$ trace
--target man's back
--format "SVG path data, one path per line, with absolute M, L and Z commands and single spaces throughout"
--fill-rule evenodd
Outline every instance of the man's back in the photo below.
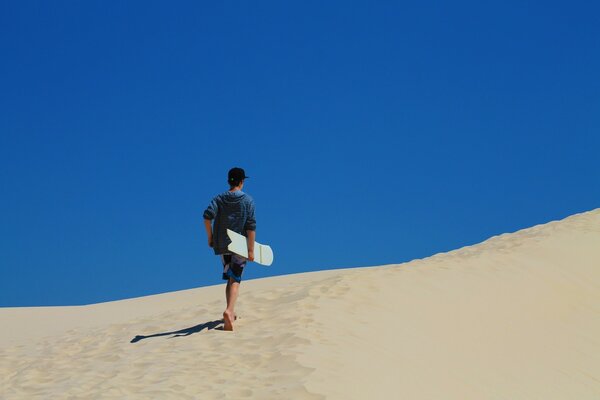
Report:
M 204 219 L 214 220 L 213 247 L 215 254 L 223 254 L 228 252 L 227 247 L 231 241 L 226 232 L 228 228 L 240 234 L 245 235 L 248 230 L 254 231 L 256 229 L 255 210 L 254 202 L 251 196 L 239 190 L 224 192 L 214 197 L 207 208 L 204 212 Z

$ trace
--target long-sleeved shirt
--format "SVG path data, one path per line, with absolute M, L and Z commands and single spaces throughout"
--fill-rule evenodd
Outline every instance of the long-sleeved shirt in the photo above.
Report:
M 218 195 L 213 198 L 203 214 L 204 218 L 210 220 L 214 220 L 213 225 L 213 248 L 216 255 L 228 253 L 227 247 L 231 242 L 227 234 L 227 228 L 245 236 L 247 230 L 256 231 L 255 206 L 252 197 L 240 190 L 232 192 L 228 191 Z

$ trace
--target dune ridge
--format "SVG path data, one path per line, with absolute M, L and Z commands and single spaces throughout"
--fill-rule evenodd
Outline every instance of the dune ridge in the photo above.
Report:
M 239 316 L 234 333 L 219 331 L 224 287 L 216 286 L 80 307 L 0 308 L 0 399 L 85 398 L 165 398 L 182 399 L 245 398 L 274 399 L 363 399 L 376 397 L 422 399 L 600 399 L 600 208 L 561 220 L 491 238 L 481 243 L 404 264 L 314 272 L 243 282 L 238 309 Z

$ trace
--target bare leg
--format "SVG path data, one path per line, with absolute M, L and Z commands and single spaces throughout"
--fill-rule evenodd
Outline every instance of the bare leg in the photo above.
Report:
M 231 281 L 230 279 L 227 283 L 226 288 L 226 296 L 227 308 L 229 308 L 230 298 L 230 291 L 231 285 Z M 237 320 L 237 315 L 238 314 L 234 313 L 234 320 Z
M 239 283 L 235 282 L 231 277 L 228 282 L 226 290 L 227 300 L 227 307 L 223 314 L 224 322 L 224 330 L 229 331 L 233 331 L 233 322 L 235 319 L 235 314 L 234 309 L 236 300 L 237 300 L 239 289 Z
M 229 279 L 226 286 L 226 296 L 227 308 L 229 308 L 230 296 L 231 279 Z

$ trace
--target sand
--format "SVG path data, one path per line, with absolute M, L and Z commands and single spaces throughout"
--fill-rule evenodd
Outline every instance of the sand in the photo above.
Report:
M 224 307 L 224 285 L 80 307 L 0 308 L 0 399 L 241 399 L 245 398 L 264 399 L 600 399 L 600 208 L 562 220 L 491 238 L 480 244 L 398 265 L 315 272 L 248 281 L 242 284 L 234 333 L 222 331 L 221 314 Z

